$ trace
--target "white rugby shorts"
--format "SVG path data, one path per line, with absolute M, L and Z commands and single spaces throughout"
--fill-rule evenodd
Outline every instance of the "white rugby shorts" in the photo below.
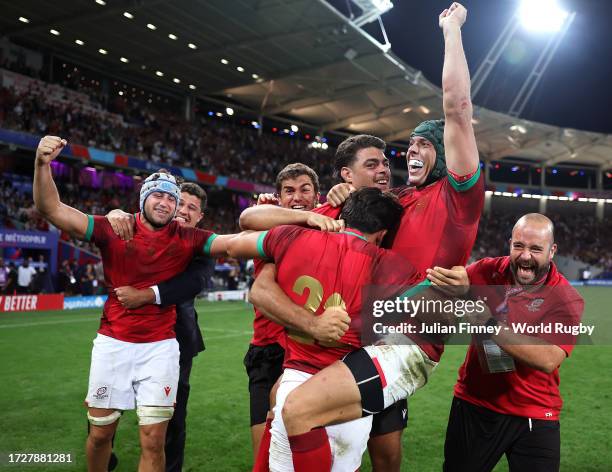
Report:
M 89 407 L 122 410 L 134 409 L 136 405 L 145 406 L 174 406 L 179 376 L 179 345 L 175 338 L 147 343 L 132 343 L 118 340 L 98 333 L 93 342 L 88 392 L 85 401 Z
M 380 376 L 383 389 L 384 403 L 384 409 L 412 395 L 416 390 L 424 386 L 438 363 L 431 360 L 417 345 L 409 344 L 383 345 L 371 345 L 363 347 L 372 360 Z
M 333 461 L 331 472 L 354 472 L 360 467 L 363 454 L 366 450 L 370 432 L 372 420 L 371 415 L 359 419 L 336 425 L 328 426 L 326 428 L 330 443 Z M 290 446 L 282 418 L 282 408 L 289 393 L 310 378 L 312 374 L 292 369 L 285 369 L 276 395 L 276 405 L 274 409 L 274 419 L 272 423 L 269 459 L 269 467 L 271 472 L 294 472 Z

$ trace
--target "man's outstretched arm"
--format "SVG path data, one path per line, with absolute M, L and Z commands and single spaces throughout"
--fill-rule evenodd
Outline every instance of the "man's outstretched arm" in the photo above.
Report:
M 240 226 L 243 230 L 264 231 L 280 225 L 294 225 L 307 226 L 319 229 L 323 231 L 342 231 L 345 223 L 341 220 L 335 220 L 326 216 L 307 211 L 287 209 L 273 205 L 258 205 L 245 209 L 240 216 Z
M 467 10 L 460 4 L 455 2 L 439 15 L 439 24 L 443 32 L 445 45 L 445 52 L 442 78 L 443 104 L 445 119 L 444 141 L 447 167 L 449 171 L 459 176 L 470 175 L 478 170 L 479 160 L 477 146 L 472 123 L 473 111 L 470 88 L 470 76 L 462 41 L 461 28 L 467 18 Z
M 46 136 L 41 139 L 36 153 L 33 188 L 33 196 L 36 207 L 43 217 L 60 229 L 69 233 L 76 238 L 85 239 L 87 233 L 89 220 L 87 215 L 76 209 L 62 203 L 56 186 L 53 179 L 50 163 L 57 157 L 68 142 L 56 136 Z

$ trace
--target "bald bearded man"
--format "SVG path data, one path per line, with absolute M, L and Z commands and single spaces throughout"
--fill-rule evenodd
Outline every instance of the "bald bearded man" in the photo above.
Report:
M 559 392 L 559 366 L 572 351 L 576 336 L 561 333 L 557 326 L 574 326 L 580 323 L 584 305 L 582 298 L 557 269 L 552 260 L 556 252 L 553 223 L 544 215 L 533 213 L 522 216 L 516 223 L 512 231 L 509 256 L 482 259 L 466 268 L 473 296 L 484 297 L 493 315 L 486 326 L 499 327 L 494 335 L 473 338 L 455 386 L 446 437 L 444 471 L 491 471 L 505 453 L 511 471 L 558 471 L 560 459 L 560 431 L 559 416 L 563 402 Z M 515 327 L 524 323 L 529 326 L 554 327 L 550 333 L 522 334 Z M 427 272 L 433 284 L 444 284 L 450 281 L 438 270 Z M 456 284 L 467 284 L 467 280 L 456 280 Z

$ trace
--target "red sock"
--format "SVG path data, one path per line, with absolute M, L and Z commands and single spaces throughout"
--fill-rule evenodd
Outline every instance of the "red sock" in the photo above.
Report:
M 267 419 L 266 422 L 264 432 L 260 444 L 255 463 L 253 467 L 253 472 L 269 472 L 269 451 L 271 440 L 271 429 L 272 419 Z
M 332 455 L 328 437 L 325 428 L 316 428 L 308 432 L 299 435 L 289 436 L 289 441 L 291 449 L 294 468 L 295 472 L 330 472 L 332 464 Z

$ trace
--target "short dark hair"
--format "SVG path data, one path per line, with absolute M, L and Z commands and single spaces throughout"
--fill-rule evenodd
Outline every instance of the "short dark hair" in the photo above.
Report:
M 207 195 L 204 189 L 200 185 L 191 182 L 181 183 L 180 190 L 181 192 L 185 192 L 196 197 L 200 199 L 201 205 L 201 210 L 203 213 L 206 208 L 207 202 Z
M 306 165 L 301 163 L 292 163 L 283 168 L 278 174 L 276 180 L 276 189 L 279 194 L 281 193 L 283 181 L 290 179 L 294 179 L 300 176 L 305 175 L 311 179 L 316 194 L 319 192 L 319 181 L 317 173 L 313 169 Z
M 357 152 L 363 149 L 373 147 L 379 149 L 384 152 L 387 144 L 381 139 L 371 135 L 362 134 L 347 138 L 338 146 L 335 154 L 334 165 L 334 176 L 339 179 L 341 178 L 341 171 L 343 167 L 347 167 L 353 164 L 355 160 Z
M 371 187 L 365 187 L 351 193 L 343 207 L 340 218 L 344 219 L 347 227 L 353 228 L 368 234 L 374 233 L 384 229 L 393 230 L 399 222 L 403 212 L 403 208 L 396 196 L 389 192 L 384 192 L 377 188 Z

